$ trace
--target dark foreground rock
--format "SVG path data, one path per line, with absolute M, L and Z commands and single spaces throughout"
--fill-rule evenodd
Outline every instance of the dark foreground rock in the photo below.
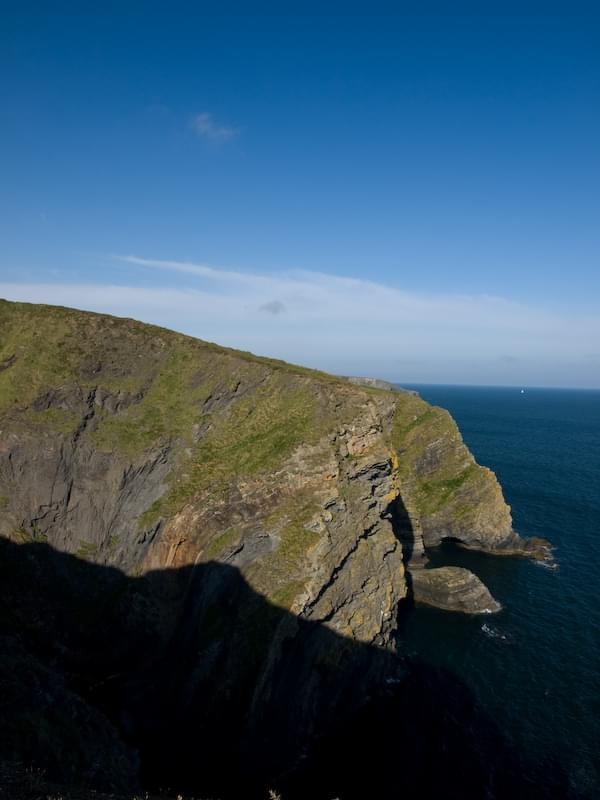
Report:
M 404 800 L 408 797 L 544 800 L 568 796 L 564 776 L 552 763 L 532 764 L 508 743 L 465 686 L 453 676 L 402 654 L 360 643 L 276 607 L 251 590 L 238 569 L 215 563 L 153 572 L 136 579 L 37 544 L 16 545 L 0 538 L 0 596 L 2 644 L 0 651 L 0 762 L 0 797 L 12 800 L 64 797 L 74 800 L 95 797 L 89 786 L 123 800 L 150 794 L 231 800 L 267 800 L 272 789 L 285 800 L 365 800 Z M 31 780 L 31 766 L 41 771 L 43 780 Z M 20 763 L 27 773 L 9 768 Z

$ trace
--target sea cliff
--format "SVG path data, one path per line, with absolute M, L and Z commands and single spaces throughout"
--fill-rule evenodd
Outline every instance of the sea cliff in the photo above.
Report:
M 0 674 L 12 703 L 0 720 L 4 759 L 38 763 L 56 777 L 115 791 L 180 777 L 183 784 L 228 796 L 243 773 L 248 791 L 262 791 L 269 782 L 292 786 L 321 743 L 361 713 L 366 699 L 408 679 L 407 660 L 398 656 L 395 636 L 401 611 L 415 600 L 474 614 L 500 607 L 474 575 L 426 568 L 427 550 L 447 538 L 490 553 L 545 556 L 546 543 L 523 540 L 515 531 L 495 474 L 475 462 L 448 413 L 407 392 L 396 392 L 224 348 L 135 321 L 59 308 L 0 302 L 0 542 L 2 546 L 5 657 L 0 661 Z M 233 762 L 238 780 L 224 774 Z

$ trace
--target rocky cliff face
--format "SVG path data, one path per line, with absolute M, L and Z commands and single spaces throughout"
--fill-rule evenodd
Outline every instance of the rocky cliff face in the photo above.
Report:
M 91 640 L 63 641 L 52 663 L 86 686 L 103 684 L 102 712 L 143 752 L 154 753 L 167 724 L 188 734 L 191 719 L 204 738 L 222 744 L 235 722 L 236 746 L 249 775 L 256 763 L 254 742 L 269 742 L 259 774 L 279 775 L 291 769 L 317 735 L 357 708 L 358 696 L 403 673 L 403 666 L 365 650 L 348 650 L 346 642 L 390 648 L 399 608 L 412 592 L 408 574 L 424 570 L 427 548 L 449 537 L 486 552 L 544 554 L 544 544 L 525 542 L 512 529 L 511 516 L 493 472 L 476 464 L 449 415 L 411 394 L 390 392 L 223 348 L 135 322 L 63 309 L 0 303 L 0 536 L 22 547 L 43 547 L 103 569 L 98 598 L 112 623 L 114 656 L 90 667 Z M 416 580 L 415 599 L 464 611 L 495 609 L 485 587 L 439 572 Z M 182 768 L 189 773 L 193 757 L 184 738 L 171 733 Z M 48 642 L 41 644 L 36 639 L 22 659 L 40 669 Z M 81 576 L 70 582 L 71 601 L 88 608 Z M 16 595 L 11 596 L 20 624 L 33 608 Z M 125 749 L 109 757 L 122 766 L 135 763 Z M 294 724 L 281 710 L 294 697 Z M 103 622 L 98 640 L 106 646 L 112 639 Z M 52 576 L 66 567 L 46 556 Z M 123 605 L 123 586 L 132 603 Z M 215 743 L 212 763 L 220 763 Z

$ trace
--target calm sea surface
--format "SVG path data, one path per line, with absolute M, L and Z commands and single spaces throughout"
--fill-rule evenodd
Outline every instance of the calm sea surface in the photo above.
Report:
M 503 735 L 535 764 L 551 760 L 560 765 L 569 786 L 567 797 L 600 797 L 600 391 L 528 389 L 456 387 L 414 386 L 425 400 L 450 410 L 477 461 L 495 470 L 512 511 L 515 529 L 525 536 L 545 536 L 555 545 L 556 570 L 520 558 L 492 557 L 463 551 L 449 544 L 430 554 L 432 565 L 453 564 L 467 567 L 482 578 L 504 609 L 496 616 L 470 617 L 421 608 L 409 618 L 405 634 L 410 649 L 429 662 L 456 675 L 472 691 L 479 705 L 495 720 Z

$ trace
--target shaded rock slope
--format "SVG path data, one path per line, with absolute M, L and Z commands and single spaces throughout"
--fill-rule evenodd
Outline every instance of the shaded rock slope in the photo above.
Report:
M 66 309 L 0 302 L 0 536 L 7 545 L 7 564 L 32 561 L 17 588 L 8 580 L 2 620 L 7 645 L 2 670 L 9 697 L 27 697 L 25 720 L 16 703 L 0 744 L 11 760 L 29 756 L 60 776 L 63 750 L 70 745 L 80 758 L 71 760 L 77 775 L 102 788 L 132 787 L 144 772 L 158 782 L 173 774 L 153 767 L 169 762 L 194 786 L 197 741 L 202 742 L 205 785 L 217 787 L 224 754 L 262 788 L 265 780 L 295 773 L 321 739 L 384 684 L 403 680 L 407 666 L 390 653 L 400 605 L 412 596 L 410 576 L 426 566 L 426 549 L 451 536 L 467 547 L 503 554 L 546 555 L 546 543 L 519 538 L 494 473 L 476 464 L 449 415 L 411 394 L 392 392 L 225 348 L 134 321 Z M 446 608 L 450 578 L 429 579 L 426 601 Z M 469 597 L 481 603 L 483 594 L 471 579 L 457 606 L 470 612 Z M 101 581 L 89 579 L 88 565 L 103 571 Z M 95 742 L 91 764 L 85 738 Z
M 550 798 L 567 796 L 567 781 L 553 762 L 531 763 L 503 739 L 492 721 L 481 712 L 469 690 L 450 674 L 338 634 L 324 624 L 297 617 L 253 591 L 238 568 L 216 562 L 157 570 L 134 578 L 113 567 L 98 565 L 38 543 L 19 545 L 0 538 L 0 684 L 2 703 L 0 711 L 0 796 L 13 800 L 55 797 L 78 800 L 97 796 L 84 790 L 85 784 L 120 798 L 131 800 L 139 781 L 161 797 L 268 798 L 270 788 L 287 800 L 429 797 L 472 798 Z M 24 755 L 45 773 L 23 768 Z

